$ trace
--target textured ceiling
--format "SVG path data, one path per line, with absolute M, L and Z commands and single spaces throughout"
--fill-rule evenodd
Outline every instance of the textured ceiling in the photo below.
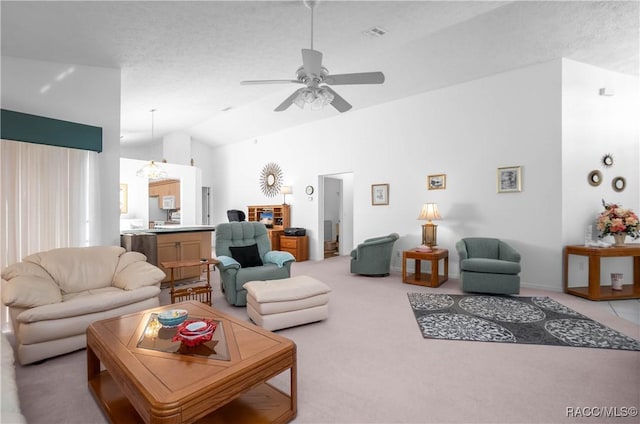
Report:
M 298 85 L 239 86 L 241 79 L 292 79 L 301 63 L 301 49 L 310 47 L 310 11 L 299 1 L 119 1 L 23 2 L 1 1 L 2 55 L 74 64 L 122 69 L 122 144 L 150 142 L 151 109 L 155 109 L 155 137 L 174 131 L 185 131 L 196 140 L 215 145 L 234 142 L 339 114 L 332 107 L 317 112 L 290 107 L 286 112 L 272 112 Z M 333 87 L 352 104 L 355 110 L 500 72 L 564 57 L 624 73 L 638 75 L 639 64 L 639 2 L 535 1 L 494 2 L 485 1 L 321 1 L 315 11 L 314 48 L 324 53 L 323 64 L 333 73 L 383 71 L 386 77 L 385 85 Z M 389 32 L 378 39 L 362 33 L 375 25 Z

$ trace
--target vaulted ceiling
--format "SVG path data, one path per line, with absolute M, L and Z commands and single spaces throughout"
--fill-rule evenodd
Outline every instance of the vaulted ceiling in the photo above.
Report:
M 80 65 L 120 68 L 122 77 L 121 135 L 123 145 L 151 142 L 151 109 L 155 109 L 155 138 L 174 131 L 189 133 L 193 139 L 214 145 L 230 143 L 339 114 L 332 106 L 321 111 L 299 110 L 295 105 L 281 113 L 272 110 L 299 86 L 292 84 L 278 85 L 240 86 L 240 80 L 265 79 L 293 79 L 301 61 L 301 49 L 311 47 L 310 10 L 300 1 L 41 1 L 1 1 L 2 55 Z M 387 79 L 383 85 L 335 86 L 336 91 L 353 105 L 352 111 L 500 72 L 564 57 L 626 74 L 639 75 L 639 1 L 533 1 L 326 1 L 318 3 L 314 15 L 314 48 L 324 53 L 323 65 L 332 73 L 383 71 Z M 383 28 L 387 33 L 380 38 L 364 34 L 373 27 Z

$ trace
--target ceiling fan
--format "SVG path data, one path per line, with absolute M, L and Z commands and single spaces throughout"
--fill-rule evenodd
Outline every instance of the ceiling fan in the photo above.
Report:
M 311 10 L 311 49 L 302 49 L 302 65 L 296 72 L 296 79 L 284 80 L 262 80 L 242 81 L 241 85 L 270 84 L 293 83 L 305 85 L 289 95 L 274 111 L 285 111 L 292 103 L 302 108 L 308 103 L 313 109 L 321 109 L 329 103 L 340 112 L 345 112 L 352 108 L 350 104 L 333 90 L 329 85 L 376 84 L 382 84 L 385 79 L 383 72 L 369 72 L 332 75 L 322 64 L 322 53 L 313 49 L 313 11 L 317 3 L 317 0 L 304 0 L 304 4 Z

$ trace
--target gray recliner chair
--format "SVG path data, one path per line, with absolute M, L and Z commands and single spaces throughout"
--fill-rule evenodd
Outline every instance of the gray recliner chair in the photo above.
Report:
M 518 294 L 520 289 L 520 279 L 519 274 L 521 270 L 520 262 L 521 256 L 516 250 L 505 242 L 494 238 L 463 238 L 456 243 L 456 249 L 459 255 L 460 275 L 463 291 L 468 292 L 499 294 Z
M 351 253 L 351 262 L 350 267 L 351 273 L 370 276 L 388 276 L 390 272 L 390 265 L 392 254 L 393 246 L 395 242 L 400 236 L 396 233 L 389 234 L 391 235 L 368 239 L 357 246 Z
M 242 286 L 247 282 L 256 280 L 261 281 L 289 278 L 291 265 L 295 260 L 292 254 L 286 252 L 272 251 L 270 242 L 265 225 L 260 222 L 238 222 L 222 223 L 216 226 L 215 235 L 215 245 L 216 259 L 220 262 L 217 266 L 220 272 L 221 288 L 228 303 L 237 306 L 246 306 L 247 291 Z

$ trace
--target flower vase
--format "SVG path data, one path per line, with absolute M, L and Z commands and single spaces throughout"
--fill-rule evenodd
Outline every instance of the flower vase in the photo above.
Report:
M 617 246 L 624 246 L 625 244 L 625 239 L 627 235 L 626 233 L 622 233 L 618 234 L 613 234 L 614 240 L 614 245 Z

